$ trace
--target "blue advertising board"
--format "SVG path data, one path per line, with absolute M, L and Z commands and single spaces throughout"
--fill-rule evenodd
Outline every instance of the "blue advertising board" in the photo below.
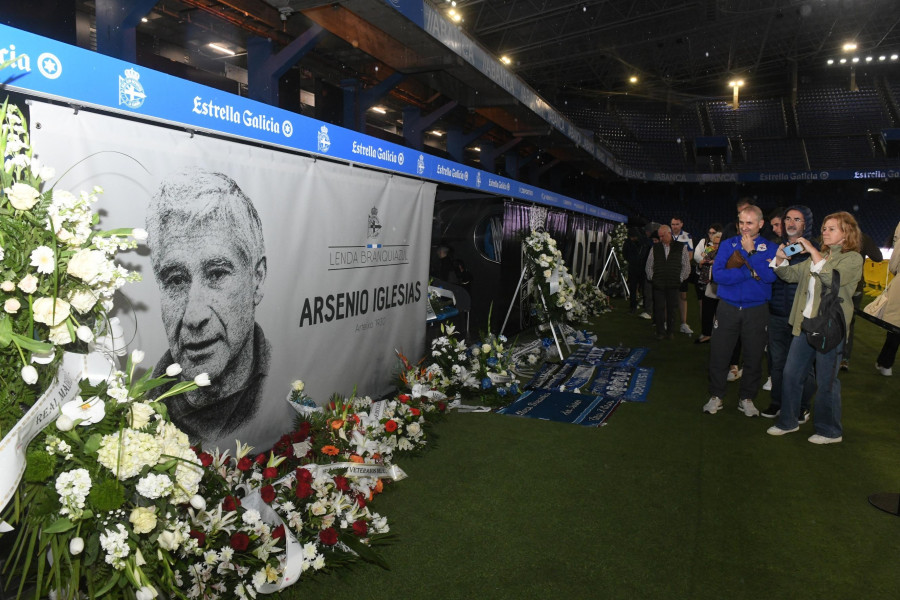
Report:
M 528 201 L 619 222 L 628 221 L 623 215 L 536 187 L 295 113 L 13 28 L 0 25 L 0 62 L 12 61 L 2 73 L 2 81 L 7 88 L 125 115 L 173 124 L 196 130 L 254 141 L 415 177 Z

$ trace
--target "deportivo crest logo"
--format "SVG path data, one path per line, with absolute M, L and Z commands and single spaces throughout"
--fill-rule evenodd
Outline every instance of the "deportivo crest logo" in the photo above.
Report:
M 379 236 L 382 226 L 378 217 L 378 211 L 377 207 L 373 206 L 368 216 L 367 235 L 367 239 L 374 239 Z
M 124 105 L 132 109 L 136 109 L 142 106 L 146 98 L 144 89 L 139 81 L 140 75 L 136 70 L 130 68 L 124 71 L 124 79 L 121 75 L 118 77 L 119 85 L 119 104 Z
M 323 125 L 317 133 L 317 145 L 318 151 L 323 153 L 328 152 L 331 143 L 328 135 L 328 131 L 327 127 Z

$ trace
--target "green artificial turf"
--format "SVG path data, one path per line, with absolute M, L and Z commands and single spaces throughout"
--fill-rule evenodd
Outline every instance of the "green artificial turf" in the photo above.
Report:
M 599 345 L 648 346 L 652 349 L 641 365 L 656 368 L 648 402 L 622 404 L 602 429 L 490 414 L 452 414 L 436 428 L 432 447 L 423 456 L 399 461 L 410 478 L 392 485 L 370 507 L 387 516 L 398 541 L 380 551 L 391 567 L 390 572 L 368 564 L 305 579 L 282 594 L 282 598 L 348 600 L 401 598 L 406 599 L 784 598 L 896 598 L 900 593 L 900 518 L 870 507 L 866 497 L 874 492 L 900 492 L 900 384 L 873 369 L 885 333 L 866 321 L 858 320 L 851 371 L 842 374 L 844 443 L 820 447 L 807 442 L 813 423 L 801 426 L 800 432 L 776 438 L 764 433 L 773 420 L 747 417 L 737 411 L 737 383 L 729 384 L 724 410 L 715 415 L 703 414 L 709 345 L 694 345 L 692 337 L 680 334 L 674 341 L 655 341 L 650 323 L 627 313 L 619 302 L 615 311 L 594 323 Z M 760 410 L 768 405 L 768 392 L 761 391 L 756 403 Z

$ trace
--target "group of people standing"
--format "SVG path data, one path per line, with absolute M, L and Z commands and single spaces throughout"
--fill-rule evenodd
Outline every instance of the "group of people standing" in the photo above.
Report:
M 816 230 L 812 210 L 799 204 L 770 215 L 769 226 L 763 236 L 766 221 L 761 210 L 748 200 L 738 201 L 738 222 L 725 225 L 713 224 L 695 247 L 679 216 L 668 225 L 650 224 L 641 240 L 640 231 L 633 229 L 625 249 L 632 289 L 644 278 L 645 319 L 652 310 L 657 339 L 673 338 L 677 317 L 681 317 L 681 332 L 692 333 L 686 319 L 687 281 L 693 277 L 701 307 L 701 332 L 695 343 L 711 343 L 708 373 L 709 398 L 702 411 L 713 415 L 722 409 L 727 382 L 740 379 L 738 410 L 747 416 L 764 416 L 778 420 L 766 432 L 778 436 L 797 431 L 809 418 L 813 397 L 815 433 L 808 440 L 816 445 L 842 442 L 840 381 L 838 377 L 853 322 L 854 307 L 859 305 L 865 253 L 873 253 L 852 214 L 841 211 L 826 216 L 820 225 L 821 245 L 814 240 Z M 844 339 L 828 350 L 812 348 L 801 326 L 818 315 L 823 295 L 829 292 L 835 274 L 840 279 L 837 293 L 846 326 Z M 890 375 L 900 336 L 890 332 L 876 366 L 881 375 Z M 764 387 L 771 390 L 771 404 L 761 413 L 754 404 L 763 382 L 763 359 L 768 358 L 770 378 Z M 890 267 L 895 274 L 900 267 L 900 250 L 894 252 Z M 632 312 L 637 313 L 637 293 L 631 295 Z M 894 236 L 895 246 L 900 246 L 900 224 Z

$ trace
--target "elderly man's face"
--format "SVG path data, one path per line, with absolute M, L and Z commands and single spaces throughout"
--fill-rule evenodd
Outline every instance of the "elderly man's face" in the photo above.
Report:
M 792 239 L 801 236 L 805 229 L 805 219 L 802 213 L 796 210 L 791 210 L 786 213 L 784 222 L 785 234 Z
M 665 244 L 669 244 L 673 241 L 672 230 L 666 227 L 661 227 L 658 231 L 658 235 L 661 242 Z
M 255 308 L 261 298 L 261 286 L 265 277 L 265 260 L 254 268 L 249 259 L 237 246 L 225 222 L 177 227 L 164 231 L 154 267 L 161 291 L 162 318 L 173 358 L 190 378 L 206 371 L 214 384 L 221 375 L 243 361 L 252 361 Z

